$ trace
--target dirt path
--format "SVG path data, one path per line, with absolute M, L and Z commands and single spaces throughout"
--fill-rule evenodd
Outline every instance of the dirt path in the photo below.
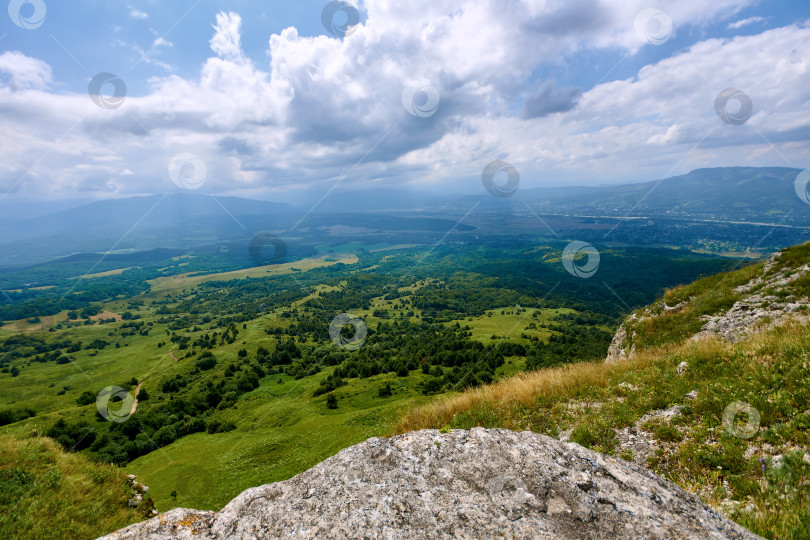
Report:
M 131 407 L 130 414 L 131 415 L 135 413 L 137 408 L 138 402 L 137 396 L 140 390 L 142 383 L 139 383 L 134 391 L 133 395 L 134 399 L 133 403 Z

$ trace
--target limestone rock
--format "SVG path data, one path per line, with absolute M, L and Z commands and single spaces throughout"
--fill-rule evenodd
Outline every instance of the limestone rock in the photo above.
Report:
M 614 363 L 628 358 L 625 348 L 625 343 L 627 339 L 627 335 L 625 326 L 623 323 L 618 329 L 614 336 L 610 345 L 609 346 L 605 363 Z
M 772 269 L 781 254 L 777 253 L 769 260 L 760 276 L 755 277 L 747 283 L 737 287 L 736 291 L 749 295 L 735 303 L 727 312 L 704 317 L 704 324 L 700 331 L 691 339 L 700 339 L 710 336 L 719 336 L 731 342 L 740 341 L 754 331 L 782 324 L 791 319 L 806 324 L 810 319 L 806 314 L 810 309 L 810 299 L 806 298 L 792 298 L 783 299 L 765 291 L 776 291 L 806 275 L 810 270 L 810 265 L 805 264 L 798 268 L 787 268 L 777 272 Z
M 600 455 L 573 443 L 565 443 L 536 433 L 476 428 L 470 431 L 456 430 L 446 433 L 428 429 L 390 438 L 373 438 L 345 450 L 291 479 L 246 490 L 217 513 L 177 509 L 113 533 L 106 539 L 233 538 L 280 537 L 311 538 L 626 538 L 716 538 L 751 539 L 758 538 L 685 491 L 636 464 Z

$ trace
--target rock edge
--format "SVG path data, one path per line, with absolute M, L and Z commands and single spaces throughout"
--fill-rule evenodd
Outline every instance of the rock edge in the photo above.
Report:
M 442 433 L 436 430 L 424 430 L 388 438 L 372 438 L 345 450 L 288 480 L 245 490 L 218 513 L 176 509 L 102 537 L 107 540 L 189 538 L 249 538 L 278 537 L 315 538 L 451 538 L 681 538 L 752 539 L 759 538 L 682 489 L 638 465 L 593 452 L 578 445 L 531 432 L 476 428 Z

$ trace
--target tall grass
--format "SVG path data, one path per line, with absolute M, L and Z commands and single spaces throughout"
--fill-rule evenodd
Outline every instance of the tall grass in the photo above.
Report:
M 91 462 L 83 455 L 64 452 L 54 440 L 44 437 L 18 439 L 4 435 L 0 437 L 0 538 L 94 538 L 142 519 L 138 511 L 126 505 L 132 494 L 125 473 L 118 467 Z
M 482 417 L 492 417 L 494 422 L 500 422 L 511 429 L 518 427 L 526 428 L 522 421 L 521 410 L 535 406 L 540 401 L 549 404 L 566 401 L 592 392 L 598 388 L 604 389 L 626 373 L 640 369 L 657 359 L 664 349 L 656 349 L 635 356 L 630 360 L 621 363 L 607 364 L 602 361 L 586 362 L 523 373 L 501 381 L 466 391 L 460 394 L 441 396 L 435 402 L 412 408 L 403 414 L 396 426 L 397 433 L 455 425 L 460 418 Z

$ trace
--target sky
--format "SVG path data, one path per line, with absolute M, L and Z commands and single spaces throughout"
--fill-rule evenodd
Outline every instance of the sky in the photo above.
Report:
M 284 200 L 302 193 L 327 195 L 332 189 L 398 188 L 444 193 L 483 193 L 481 174 L 495 160 L 519 170 L 520 187 L 618 184 L 670 177 L 703 167 L 760 166 L 810 167 L 810 3 L 806 0 L 469 0 L 367 0 L 354 3 L 317 1 L 100 0 L 10 0 L 0 26 L 0 209 L 16 200 L 58 200 L 106 198 L 185 191 Z

